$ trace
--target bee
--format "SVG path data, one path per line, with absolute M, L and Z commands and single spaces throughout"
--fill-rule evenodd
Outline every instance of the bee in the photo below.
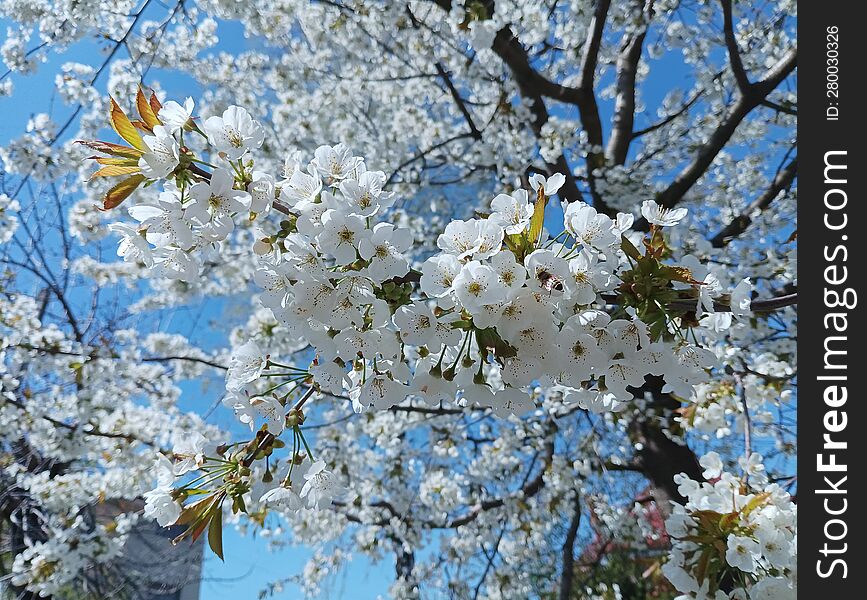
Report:
M 550 294 L 555 291 L 562 293 L 564 290 L 564 286 L 562 280 L 558 277 L 544 269 L 540 269 L 536 274 L 536 277 L 542 288 L 548 290 Z

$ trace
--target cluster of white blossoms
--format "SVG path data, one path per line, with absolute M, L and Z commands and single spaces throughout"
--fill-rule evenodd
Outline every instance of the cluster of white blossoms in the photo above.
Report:
M 80 515 L 70 522 L 55 522 L 50 524 L 52 536 L 49 541 L 34 543 L 15 556 L 10 583 L 15 586 L 28 586 L 41 597 L 50 597 L 64 592 L 87 565 L 104 563 L 120 555 L 128 532 L 138 520 L 134 515 L 123 515 L 115 521 L 110 521 L 111 529 L 104 524 L 91 525 L 85 517 Z
M 305 368 L 279 362 L 253 338 L 235 349 L 227 374 L 225 404 L 257 434 L 251 441 L 207 452 L 204 437 L 173 451 L 180 461 L 171 470 L 162 465 L 158 488 L 147 494 L 147 513 L 166 525 L 182 517 L 180 497 L 189 492 L 191 483 L 173 490 L 170 480 L 200 469 L 206 473 L 193 481 L 222 474 L 221 494 L 243 511 L 242 497 L 252 487 L 250 465 L 286 444 L 278 439 L 286 430 L 293 433 L 289 472 L 280 487 L 262 497 L 285 508 L 320 507 L 345 491 L 322 461 L 316 461 L 303 433 L 303 405 L 314 395 L 350 398 L 355 412 L 388 409 L 410 399 L 492 411 L 503 418 L 534 410 L 533 387 L 542 385 L 559 389 L 565 401 L 596 412 L 621 409 L 648 375 L 663 379 L 663 390 L 689 399 L 695 385 L 706 381 L 716 355 L 686 339 L 684 315 L 711 315 L 724 290 L 715 279 L 698 280 L 688 267 L 664 264 L 666 244 L 663 228 L 675 226 L 686 214 L 686 209 L 667 210 L 647 200 L 640 211 L 650 225 L 650 237 L 632 231 L 633 215 L 619 213 L 614 220 L 582 202 L 564 204 L 562 231 L 553 237 L 544 226 L 546 206 L 566 180 L 562 174 L 530 178 L 534 202 L 526 188 L 495 196 L 487 216 L 449 222 L 436 240 L 440 252 L 411 269 L 412 234 L 387 220 L 396 196 L 385 189 L 386 174 L 369 168 L 344 145 L 320 146 L 306 165 L 297 151 L 287 158 L 280 178 L 255 169 L 252 154 L 264 141 L 263 128 L 242 108 L 233 106 L 197 125 L 191 100 L 162 104 L 138 91 L 141 135 L 112 100 L 112 125 L 133 148 L 98 142 L 84 142 L 116 158 L 96 159 L 105 165 L 97 174 L 130 176 L 106 193 L 106 209 L 123 202 L 142 182 L 164 181 L 157 202 L 138 202 L 127 209 L 138 224 L 116 223 L 109 227 L 122 236 L 118 254 L 149 269 L 153 276 L 193 281 L 240 220 L 252 221 L 265 212 L 281 213 L 279 224 L 263 224 L 253 249 L 259 263 L 255 276 L 260 301 L 293 338 L 312 347 L 312 362 Z M 749 314 L 749 281 L 726 296 L 736 318 Z M 183 138 L 199 135 L 211 148 L 207 160 L 192 153 Z M 309 463 L 303 484 L 296 477 L 305 462 Z M 199 515 L 206 522 L 213 506 Z
M 761 455 L 754 453 L 739 460 L 744 475 L 740 478 L 723 470 L 724 464 L 717 452 L 710 452 L 700 459 L 707 482 L 695 481 L 682 474 L 675 478 L 681 493 L 688 499 L 685 505 L 676 504 L 666 523 L 666 530 L 672 540 L 672 549 L 668 561 L 662 568 L 666 576 L 683 595 L 683 600 L 695 598 L 722 600 L 733 598 L 755 600 L 784 600 L 797 598 L 796 559 L 797 529 L 797 507 L 789 494 L 776 483 L 768 483 Z
M 35 116 L 0 151 L 6 196 L 0 199 L 0 347 L 0 452 L 4 457 L 0 488 L 17 490 L 3 509 L 5 529 L 32 544 L 14 570 L 32 591 L 62 580 L 81 588 L 107 570 L 86 530 L 62 527 L 119 499 L 131 515 L 148 489 L 149 516 L 193 525 L 195 501 L 225 489 L 243 500 L 249 518 L 223 506 L 223 520 L 278 545 L 299 545 L 314 552 L 299 577 L 311 597 L 354 556 L 397 565 L 391 597 L 450 595 L 523 599 L 556 587 L 573 495 L 585 506 L 574 556 L 587 557 L 586 524 L 600 514 L 612 515 L 598 541 L 623 540 L 635 553 L 600 555 L 584 596 L 617 596 L 612 582 L 623 583 L 624 595 L 667 596 L 671 587 L 653 572 L 653 590 L 643 574 L 665 551 L 637 530 L 632 505 L 652 485 L 662 513 L 676 490 L 661 462 L 694 464 L 692 447 L 731 448 L 743 433 L 778 444 L 769 469 L 777 479 L 792 470 L 796 312 L 792 305 L 769 312 L 761 299 L 795 294 L 796 123 L 794 1 L 778 0 L 759 12 L 734 2 L 732 22 L 744 69 L 763 93 L 745 99 L 728 64 L 721 3 L 704 3 L 687 12 L 681 2 L 503 1 L 390 2 L 281 0 L 113 1 L 0 0 L 8 31 L 1 48 L 0 97 L 16 89 Z M 665 228 L 664 264 L 687 267 L 692 280 L 655 286 L 641 233 L 648 218 L 623 231 L 642 256 L 626 266 L 621 248 L 598 253 L 594 301 L 581 305 L 593 286 L 563 301 L 568 284 L 552 280 L 544 302 L 557 306 L 556 327 L 561 334 L 571 303 L 617 322 L 640 319 L 652 344 L 684 349 L 683 337 L 715 354 L 717 365 L 697 386 L 685 382 L 676 397 L 661 393 L 660 377 L 649 378 L 636 399 L 614 397 L 602 368 L 590 367 L 590 378 L 567 385 L 545 360 L 538 380 L 518 386 L 503 382 L 504 366 L 522 350 L 506 337 L 504 324 L 473 332 L 449 379 L 469 322 L 479 322 L 450 291 L 435 301 L 418 287 L 423 265 L 452 216 L 487 221 L 516 190 L 528 170 L 566 176 L 559 199 L 586 200 L 620 226 L 615 211 L 635 214 L 646 197 L 690 214 L 674 227 L 664 222 L 679 215 L 648 206 L 647 214 Z M 380 285 L 390 314 L 389 337 L 426 305 L 453 338 L 440 367 L 436 340 L 403 343 L 407 379 L 376 355 L 376 369 L 399 389 L 442 389 L 442 406 L 430 406 L 416 393 L 391 410 L 369 410 L 353 418 L 351 397 L 375 361 L 343 360 L 350 381 L 334 397 L 311 395 L 300 426 L 317 458 L 311 461 L 288 415 L 315 381 L 314 349 L 254 298 L 258 250 L 265 256 L 298 230 L 281 166 L 293 148 L 303 148 L 302 176 L 318 144 L 339 141 L 388 174 L 385 189 L 398 195 L 393 207 L 373 218 L 412 232 L 408 274 Z M 141 177 L 139 191 L 110 213 L 93 210 L 105 188 L 72 139 L 97 139 L 105 125 L 104 95 L 130 101 L 143 80 L 162 93 L 178 82 L 166 73 L 181 73 L 200 93 L 196 100 L 152 108 L 122 129 L 140 146 L 121 147 L 102 164 L 120 179 L 137 177 L 109 195 L 116 202 Z M 278 362 L 227 395 L 230 408 L 211 415 L 211 392 L 221 387 L 230 353 Z M 159 217 L 161 191 L 182 204 L 180 240 L 144 233 L 142 221 L 127 217 L 127 205 Z M 338 494 L 328 510 L 296 509 L 313 462 L 327 463 L 310 481 L 351 489 L 357 500 Z M 203 197 L 217 171 L 228 172 L 240 210 L 226 214 L 207 203 L 192 209 L 194 185 Z M 211 442 L 182 481 L 153 453 L 184 465 L 182 439 L 199 431 Z M 552 232 L 514 255 L 520 269 L 531 252 L 576 244 L 555 221 L 553 206 L 543 222 Z M 528 210 L 504 227 L 502 257 L 472 259 L 487 267 L 508 256 L 510 235 L 526 231 L 539 195 L 525 182 Z M 229 418 L 233 409 L 263 444 L 223 445 L 251 434 L 218 433 L 206 421 Z M 503 393 L 527 394 L 535 408 L 520 418 L 511 417 Z M 487 350 L 482 385 L 463 393 L 478 353 L 479 338 Z M 749 284 L 741 284 L 741 303 L 725 296 L 748 276 L 755 285 L 756 314 L 726 312 L 749 304 Z M 117 220 L 127 262 L 115 258 L 106 219 Z M 99 39 L 106 52 L 66 52 L 83 39 Z M 35 98 L 26 72 L 56 86 Z M 181 334 L 188 339 L 155 343 L 151 332 Z M 239 463 L 233 472 L 214 471 L 222 461 Z M 250 121 L 238 110 L 223 114 L 231 104 L 250 108 Z M 109 539 L 123 529 L 112 525 L 98 534 Z M 121 105 L 147 111 L 148 100 Z M 661 525 L 649 529 L 667 544 Z M 124 564 L 124 581 L 138 580 Z

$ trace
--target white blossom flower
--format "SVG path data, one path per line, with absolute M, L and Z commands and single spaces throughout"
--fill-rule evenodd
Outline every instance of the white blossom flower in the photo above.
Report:
M 362 158 L 353 156 L 351 150 L 343 144 L 338 144 L 332 147 L 324 145 L 318 147 L 315 151 L 312 165 L 324 181 L 329 184 L 340 181 L 354 174 L 362 164 Z
M 448 254 L 444 254 L 431 257 L 424 262 L 421 269 L 422 274 L 420 281 L 421 290 L 430 297 L 442 297 L 449 293 L 452 289 L 455 279 L 460 272 L 462 266 L 459 260 L 454 255 Z
M 217 241 L 225 239 L 234 229 L 234 214 L 249 210 L 251 198 L 250 194 L 244 191 L 234 189 L 234 179 L 231 173 L 225 169 L 217 169 L 212 173 L 210 181 L 197 183 L 190 188 L 189 194 L 193 201 L 186 213 L 189 217 L 196 220 L 203 226 L 208 238 Z
M 386 175 L 381 171 L 365 171 L 359 175 L 358 179 L 345 179 L 340 182 L 339 186 L 343 199 L 348 202 L 350 212 L 361 217 L 369 217 L 382 212 L 394 203 L 394 194 L 390 192 L 385 192 L 382 188 L 386 181 Z
M 724 467 L 719 454 L 715 452 L 711 451 L 702 456 L 699 461 L 700 465 L 704 468 L 703 475 L 706 479 L 711 480 L 720 477 Z
M 500 281 L 496 271 L 489 266 L 476 261 L 472 261 L 463 266 L 453 283 L 454 294 L 464 307 L 472 312 L 479 309 L 484 305 L 496 304 L 506 299 L 506 290 Z
M 154 261 L 154 265 L 152 269 L 152 275 L 156 277 L 160 277 L 188 282 L 192 281 L 199 275 L 199 264 L 188 253 L 181 249 L 177 248 L 158 248 L 153 251 Z
M 281 485 L 266 492 L 261 496 L 259 501 L 263 504 L 274 508 L 296 512 L 303 507 L 303 502 L 297 493 L 289 487 L 285 487 Z
M 478 250 L 481 244 L 480 236 L 481 220 L 475 219 L 465 221 L 457 220 L 452 221 L 446 225 L 444 232 L 437 237 L 437 245 L 440 249 L 461 259 L 471 256 Z
M 566 287 L 567 296 L 569 300 L 579 305 L 586 305 L 596 301 L 599 272 L 597 255 L 590 252 L 585 248 L 575 257 L 568 261 L 568 265 L 571 275 L 571 279 Z
M 753 287 L 750 278 L 744 278 L 733 290 L 730 297 L 730 306 L 732 315 L 737 318 L 743 318 L 751 315 L 751 304 Z
M 664 227 L 669 227 L 678 224 L 687 214 L 688 210 L 685 208 L 677 208 L 671 209 L 662 207 L 653 200 L 647 200 L 642 203 L 641 212 L 642 216 L 651 224 Z
M 556 173 L 547 178 L 540 174 L 535 174 L 529 178 L 529 182 L 533 190 L 538 192 L 540 187 L 546 197 L 554 196 L 565 183 L 566 179 L 562 173 Z
M 388 279 L 405 275 L 409 269 L 409 264 L 403 253 L 412 245 L 412 236 L 409 230 L 396 228 L 391 223 L 378 223 L 373 229 L 371 236 L 363 238 L 359 244 L 358 251 L 362 258 L 369 261 L 366 271 L 367 275 L 375 281 L 380 282 Z
M 294 171 L 288 180 L 282 187 L 281 196 L 281 200 L 288 202 L 292 206 L 298 208 L 299 205 L 316 203 L 322 190 L 322 181 L 318 172 L 307 173 L 299 169 Z M 329 207 L 326 205 L 322 205 L 322 213 Z
M 345 493 L 344 487 L 340 486 L 335 476 L 331 472 L 326 469 L 325 461 L 319 460 L 312 464 L 304 476 L 305 482 L 299 497 L 307 499 L 308 507 L 314 507 L 317 509 L 325 508 L 331 505 L 334 498 Z
M 521 416 L 533 409 L 534 405 L 531 398 L 526 392 L 511 387 L 507 387 L 494 393 L 491 402 L 494 413 L 501 418 L 505 418 L 510 415 Z
M 492 213 L 491 218 L 496 220 L 505 230 L 506 234 L 517 234 L 523 232 L 528 227 L 534 211 L 533 205 L 529 203 L 527 190 L 519 189 L 510 195 L 500 194 L 495 197 L 491 204 Z
M 160 526 L 165 527 L 169 526 L 175 523 L 180 516 L 182 508 L 180 504 L 173 498 L 171 487 L 159 487 L 143 493 L 145 503 L 143 515 L 147 518 L 155 519 Z
M 333 256 L 338 265 L 345 265 L 355 261 L 358 257 L 357 250 L 362 240 L 368 235 L 363 219 L 355 215 L 349 215 L 330 208 L 324 212 L 321 218 L 323 228 L 318 234 L 316 239 L 321 250 Z
M 174 466 L 174 475 L 181 476 L 188 472 L 202 467 L 204 463 L 205 453 L 205 448 L 207 444 L 207 439 L 199 432 L 195 432 L 187 436 L 183 437 L 180 441 L 176 443 L 173 449 L 173 453 L 177 459 Z
M 614 223 L 608 216 L 598 213 L 595 208 L 582 202 L 573 202 L 568 205 L 564 214 L 564 223 L 567 231 L 577 240 L 582 243 L 598 249 L 603 250 L 620 243 L 620 237 Z
M 529 276 L 528 280 L 535 289 L 554 295 L 563 295 L 567 288 L 571 285 L 572 275 L 570 271 L 568 261 L 556 255 L 553 251 L 545 249 L 538 249 L 529 254 L 523 261 Z
M 165 247 L 173 244 L 185 249 L 193 245 L 192 227 L 184 208 L 175 192 L 169 191 L 160 193 L 157 205 L 153 206 L 143 204 L 130 207 L 128 211 L 130 215 L 141 223 L 141 229 L 146 229 L 146 240 L 158 247 Z
M 496 254 L 491 257 L 489 264 L 496 272 L 502 285 L 507 289 L 507 298 L 511 300 L 519 294 L 527 278 L 527 270 L 523 265 L 516 261 L 514 254 L 510 252 L 504 251 Z
M 784 569 L 789 567 L 793 560 L 793 552 L 792 541 L 786 529 L 778 529 L 774 528 L 769 534 L 763 536 L 758 540 L 761 546 L 761 551 L 762 555 L 772 567 L 779 569 Z
M 339 395 L 343 393 L 344 388 L 348 381 L 345 368 L 333 362 L 325 362 L 325 363 L 314 365 L 309 368 L 310 373 L 316 383 L 323 392 L 334 395 Z
M 191 120 L 194 107 L 194 102 L 191 97 L 187 97 L 182 105 L 173 100 L 166 102 L 162 107 L 157 115 L 159 119 L 168 131 L 172 134 L 176 133 L 184 128 Z
M 254 171 L 252 174 L 252 182 L 248 185 L 247 190 L 251 197 L 249 210 L 254 213 L 265 213 L 270 209 L 276 197 L 276 183 L 274 177 L 267 173 L 260 171 Z
M 398 329 L 401 339 L 404 343 L 419 346 L 429 344 L 436 335 L 437 327 L 437 320 L 429 306 L 425 303 L 418 302 L 402 306 L 395 311 L 393 319 L 395 325 Z
M 262 419 L 264 419 L 271 433 L 278 435 L 282 432 L 285 426 L 285 408 L 276 397 L 272 396 L 262 396 L 256 397 L 250 400 L 250 405 Z
M 145 517 L 155 519 L 159 525 L 164 527 L 175 523 L 180 516 L 182 508 L 173 496 L 171 485 L 174 480 L 174 473 L 172 463 L 160 453 L 156 458 L 154 467 L 157 478 L 157 487 L 144 493 L 145 504 L 143 513 Z
M 225 154 L 228 159 L 237 160 L 249 151 L 260 147 L 264 140 L 264 131 L 259 123 L 255 121 L 245 109 L 238 106 L 229 106 L 220 117 L 214 116 L 208 118 L 203 125 L 203 129 L 207 136 L 209 143 L 219 152 Z
M 153 135 L 146 135 L 141 137 L 148 149 L 139 159 L 138 165 L 143 175 L 150 179 L 159 179 L 167 177 L 179 164 L 180 149 L 177 141 L 166 127 L 158 125 L 153 128 Z
M 236 349 L 232 355 L 226 377 L 226 388 L 230 391 L 237 391 L 247 384 L 254 381 L 260 377 L 267 363 L 267 354 L 262 351 L 257 343 L 251 340 Z
M 727 563 L 731 566 L 745 573 L 754 573 L 757 567 L 757 561 L 761 556 L 761 548 L 758 542 L 751 537 L 734 535 L 730 535 L 727 540 L 727 550 L 725 555 Z
M 121 257 L 127 262 L 140 262 L 146 267 L 152 267 L 154 263 L 152 250 L 145 237 L 136 230 L 122 223 L 114 223 L 108 225 L 109 230 L 121 235 L 122 239 L 118 246 L 117 255 Z
M 558 357 L 561 373 L 559 380 L 565 385 L 575 387 L 580 387 L 582 382 L 590 379 L 591 375 L 594 371 L 603 367 L 605 358 L 598 348 L 594 338 L 580 329 L 573 326 L 567 323 L 557 336 Z

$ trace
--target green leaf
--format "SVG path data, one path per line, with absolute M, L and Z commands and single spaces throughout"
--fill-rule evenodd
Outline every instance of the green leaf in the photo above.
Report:
M 621 248 L 627 256 L 631 258 L 636 261 L 640 261 L 643 257 L 638 249 L 629 241 L 627 237 L 622 235 L 621 238 Z
M 503 239 L 503 241 L 508 249 L 514 254 L 516 259 L 521 262 L 527 254 L 527 240 L 526 233 L 507 233 Z
M 543 227 L 545 210 L 547 202 L 547 198 L 544 193 L 542 186 L 540 186 L 537 195 L 537 199 L 534 206 L 534 211 L 531 220 L 528 235 L 530 243 L 534 245 L 537 243 L 542 231 Z
M 503 340 L 494 328 L 490 327 L 485 329 L 476 330 L 476 338 L 480 348 L 493 349 L 498 359 L 502 359 L 517 356 L 517 350 Z
M 701 586 L 704 582 L 707 572 L 708 565 L 711 557 L 711 548 L 706 548 L 701 554 L 697 564 L 696 573 L 696 579 Z
M 747 517 L 750 513 L 764 504 L 766 500 L 771 496 L 770 492 L 764 492 L 757 495 L 745 505 L 741 512 L 743 517 Z
M 222 529 L 222 512 L 218 510 L 214 514 L 211 519 L 208 529 L 208 542 L 211 549 L 223 562 L 224 560 L 223 552 Z

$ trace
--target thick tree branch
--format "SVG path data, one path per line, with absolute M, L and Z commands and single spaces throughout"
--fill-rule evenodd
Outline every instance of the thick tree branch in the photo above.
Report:
M 766 299 L 757 299 L 752 301 L 750 309 L 753 313 L 766 313 L 775 311 L 790 306 L 795 306 L 798 302 L 798 294 L 797 292 Z M 676 300 L 665 305 L 669 308 L 684 310 L 696 310 L 696 300 Z M 726 302 L 714 301 L 714 310 L 717 312 L 731 312 L 731 308 Z
M 509 69 L 518 87 L 521 97 L 529 102 L 533 118 L 531 127 L 537 137 L 541 134 L 542 128 L 549 119 L 549 114 L 543 98 L 548 97 L 564 102 L 577 105 L 579 101 L 583 102 L 586 95 L 583 90 L 559 85 L 545 78 L 532 67 L 529 57 L 521 44 L 513 35 L 509 27 L 505 27 L 496 34 L 492 48 Z M 549 173 L 562 172 L 567 179 L 560 191 L 560 196 L 569 202 L 581 200 L 582 196 L 566 159 L 562 154 L 555 162 L 545 164 Z M 434 0 L 437 5 L 447 12 L 451 9 L 451 0 Z M 587 127 L 582 113 L 582 123 Z
M 794 159 L 776 175 L 772 184 L 766 191 L 754 200 L 736 217 L 710 239 L 712 246 L 719 248 L 725 246 L 733 239 L 745 232 L 752 222 L 752 215 L 757 211 L 765 211 L 775 199 L 780 196 L 781 192 L 787 191 L 795 180 L 797 172 L 797 159 Z
M 652 417 L 648 415 L 635 425 L 635 432 L 642 443 L 637 453 L 637 459 L 643 473 L 653 486 L 653 495 L 660 509 L 665 512 L 669 511 L 671 502 L 683 503 L 685 499 L 678 490 L 678 486 L 674 481 L 674 477 L 680 473 L 684 473 L 692 479 L 703 482 L 702 471 L 695 453 L 686 445 L 675 442 L 667 434 L 661 417 L 671 417 L 680 406 L 680 402 L 669 395 L 661 392 L 662 382 L 660 378 L 653 377 L 641 388 L 634 392 L 637 397 L 644 397 L 649 393 L 651 400 L 650 406 L 658 413 Z
M 723 15 L 723 31 L 730 64 L 739 89 L 743 96 L 750 96 L 752 93 L 752 87 L 745 69 L 742 60 L 735 36 L 732 11 L 732 0 L 721 0 Z
M 642 53 L 649 22 L 653 14 L 653 0 L 647 0 L 643 10 L 645 24 L 639 33 L 631 35 L 625 40 L 617 61 L 616 95 L 612 129 L 610 138 L 606 150 L 606 159 L 616 165 L 623 165 L 626 160 L 630 144 L 634 137 L 633 132 L 635 108 L 635 96 L 637 72 Z
M 581 519 L 581 505 L 579 496 L 576 492 L 574 500 L 574 507 L 573 512 L 562 549 L 561 570 L 561 575 L 559 593 L 559 600 L 570 600 L 572 597 L 574 574 L 575 570 L 574 565 L 574 548 Z
M 523 98 L 529 101 L 534 118 L 531 127 L 538 138 L 541 134 L 542 129 L 549 119 L 549 114 L 543 98 L 545 89 L 552 93 L 551 85 L 565 92 L 566 88 L 553 84 L 540 75 L 531 67 L 527 54 L 517 39 L 513 37 L 509 28 L 504 28 L 498 32 L 494 40 L 493 49 L 503 60 L 509 68 Z M 560 172 L 566 177 L 566 181 L 559 194 L 569 202 L 582 200 L 582 195 L 565 157 L 561 154 L 555 162 L 547 164 L 549 173 Z M 581 91 L 573 90 L 583 97 Z
M 598 0 L 596 6 L 594 15 L 588 28 L 590 32 L 583 48 L 580 69 L 581 76 L 579 87 L 581 94 L 576 94 L 573 103 L 577 105 L 581 119 L 582 125 L 588 136 L 588 142 L 595 147 L 603 147 L 604 137 L 599 110 L 595 95 L 595 73 L 605 25 L 610 4 L 610 0 Z M 592 189 L 594 188 L 592 171 L 604 165 L 604 155 L 596 151 L 588 153 L 588 174 Z M 594 190 L 594 203 L 599 209 L 600 200 L 596 195 Z
M 715 130 L 699 148 L 692 162 L 679 173 L 667 188 L 658 194 L 656 201 L 666 208 L 671 208 L 680 202 L 685 195 L 706 171 L 731 138 L 740 124 L 753 109 L 760 105 L 767 95 L 772 91 L 795 69 L 797 60 L 797 51 L 792 49 L 772 68 L 768 71 L 765 77 L 751 88 L 755 92 L 747 96 L 741 95 Z

